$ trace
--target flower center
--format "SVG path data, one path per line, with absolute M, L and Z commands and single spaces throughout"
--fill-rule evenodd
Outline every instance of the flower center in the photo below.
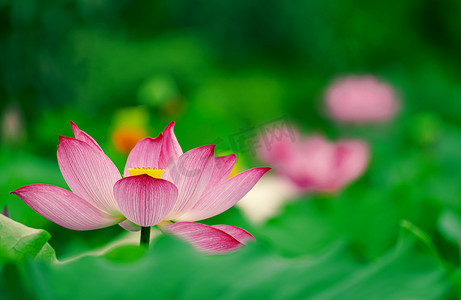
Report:
M 164 169 L 150 168 L 132 168 L 128 169 L 130 176 L 133 176 L 145 174 L 154 178 L 160 179 L 165 170 Z

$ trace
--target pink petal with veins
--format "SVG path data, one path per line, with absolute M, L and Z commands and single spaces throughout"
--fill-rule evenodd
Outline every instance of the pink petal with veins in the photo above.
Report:
M 58 147 L 57 155 L 58 161 L 62 174 L 68 185 L 74 193 L 101 210 L 113 215 L 119 214 L 119 210 L 113 194 L 113 186 L 121 177 L 117 168 L 109 158 L 102 152 L 95 149 L 95 147 L 76 139 L 65 137 L 60 137 L 60 144 Z
M 102 148 L 99 145 L 92 137 L 85 132 L 79 129 L 76 124 L 72 121 L 70 121 L 73 133 L 74 133 L 75 138 L 86 143 L 91 146 L 100 151 L 103 152 Z
M 260 179 L 270 168 L 253 168 L 240 173 L 224 182 L 216 186 L 203 195 L 197 203 L 185 214 L 178 219 L 182 220 L 193 221 L 205 219 L 221 213 L 225 211 L 237 203 L 241 198 L 247 194 Z
M 175 163 L 178 159 L 183 153 L 183 152 L 180 146 L 174 133 L 174 128 L 175 122 L 171 122 L 165 129 L 163 132 L 164 139 L 161 153 L 159 159 L 159 168 L 164 169 L 168 167 L 171 164 Z
M 133 168 L 159 168 L 159 159 L 162 149 L 162 145 L 164 140 L 162 132 L 157 138 L 152 138 L 148 137 L 143 139 L 137 143 L 130 153 L 127 160 L 124 171 L 124 176 L 126 177 L 130 176 L 128 169 Z
M 218 184 L 219 184 L 227 180 L 233 168 L 237 158 L 235 154 L 220 157 L 216 157 L 215 160 L 214 169 L 210 180 L 205 191 L 205 192 L 209 190 Z
M 126 219 L 126 220 L 120 223 L 119 222 L 119 226 L 128 231 L 136 232 L 141 230 L 141 226 L 137 225 L 130 221 L 131 220 Z
M 160 229 L 167 233 L 174 235 L 192 244 L 196 248 L 201 251 L 212 254 L 223 254 L 235 251 L 242 247 L 243 243 L 231 235 L 218 228 L 198 223 L 190 222 L 180 222 L 161 226 Z M 241 238 L 240 234 L 237 238 Z
M 120 217 L 115 217 L 108 214 L 95 207 L 70 191 L 55 186 L 42 184 L 35 184 L 22 187 L 12 192 L 18 196 L 35 211 L 44 217 L 61 226 L 74 230 L 91 230 L 106 227 L 118 223 L 124 219 Z
M 173 207 L 176 201 L 178 195 L 178 191 L 175 185 L 168 181 L 161 179 L 157 179 L 144 174 L 142 175 L 126 177 L 118 181 L 114 187 L 114 191 L 116 199 L 121 211 L 126 218 L 137 225 L 145 227 L 152 226 L 157 224 L 164 220 Z
M 179 193 L 177 201 L 173 209 L 168 216 L 168 220 L 172 220 L 181 216 L 196 204 L 206 187 L 211 178 L 214 168 L 214 164 L 215 160 L 214 155 L 214 151 L 215 145 L 207 145 L 192 149 L 180 156 L 176 164 L 172 164 L 164 173 L 164 178 L 174 183 L 178 188 Z
M 217 225 L 213 225 L 210 227 L 216 228 L 220 230 L 225 232 L 233 237 L 241 243 L 246 244 L 251 241 L 255 241 L 255 239 L 253 235 L 252 235 L 247 231 L 241 228 L 229 225 L 221 224 Z

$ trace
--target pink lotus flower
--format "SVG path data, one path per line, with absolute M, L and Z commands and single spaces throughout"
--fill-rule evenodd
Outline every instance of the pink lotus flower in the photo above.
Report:
M 393 117 L 399 108 L 397 97 L 392 87 L 385 83 L 378 80 L 371 76 L 350 76 L 345 78 L 341 78 L 333 82 L 326 92 L 326 103 L 330 116 L 339 121 L 348 122 L 380 122 L 385 121 Z
M 361 175 L 364 171 L 368 163 L 369 157 L 369 152 L 368 147 L 364 142 L 357 140 L 345 140 L 333 143 L 320 136 L 314 136 L 302 137 L 297 131 L 292 138 L 280 135 L 278 139 L 272 140 L 269 146 L 266 142 L 272 139 L 262 137 L 260 145 L 259 154 L 263 161 L 275 168 L 276 172 L 287 178 L 297 186 L 301 192 L 311 191 L 330 192 L 335 191 L 340 189 Z
M 57 153 L 58 163 L 64 178 L 72 192 L 59 187 L 43 184 L 37 184 L 25 186 L 12 192 L 17 195 L 36 212 L 61 226 L 75 230 L 89 230 L 106 227 L 118 223 L 126 229 L 131 230 L 158 225 L 162 231 L 176 235 L 188 241 L 201 250 L 209 252 L 229 252 L 237 249 L 255 237 L 241 228 L 225 225 L 209 226 L 192 222 L 208 218 L 223 212 L 231 207 L 247 193 L 270 168 L 252 168 L 228 179 L 236 158 L 235 154 L 222 157 L 214 157 L 214 145 L 207 145 L 183 152 L 173 132 L 174 122 L 170 123 L 157 138 L 146 138 L 138 142 L 129 155 L 125 166 L 123 179 L 114 163 L 104 153 L 96 141 L 71 122 L 75 138 L 61 137 Z

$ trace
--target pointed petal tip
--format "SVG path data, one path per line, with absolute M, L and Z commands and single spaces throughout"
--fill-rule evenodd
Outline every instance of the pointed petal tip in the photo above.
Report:
M 200 149 L 202 148 L 204 149 L 208 148 L 213 149 L 216 147 L 216 144 L 208 144 L 207 145 L 203 145 L 203 146 L 196 147 L 197 149 L 201 148 Z
M 65 136 L 59 135 L 59 139 L 60 143 L 64 141 L 73 140 L 75 140 L 75 138 L 73 138 Z
M 77 132 L 80 130 L 76 124 L 71 120 L 70 122 L 72 131 L 73 131 L 75 137 L 77 136 Z
M 58 146 L 57 155 L 58 165 L 65 180 L 70 189 L 77 195 L 88 201 L 97 208 L 107 212 L 117 212 L 118 208 L 112 190 L 113 184 L 121 178 L 120 172 L 114 164 L 91 139 L 85 136 L 85 140 L 60 136 L 60 145 Z
M 175 122 L 171 121 L 166 127 L 163 131 L 164 141 L 162 147 L 162 151 L 159 158 L 159 165 L 165 169 L 171 162 L 175 161 L 184 153 L 181 148 L 174 132 L 174 128 Z
M 248 169 L 251 170 L 257 170 L 261 172 L 262 173 L 261 177 L 262 176 L 272 169 L 271 167 L 256 167 L 252 169 Z
M 163 139 L 164 135 L 163 132 L 160 132 L 158 136 L 154 138 L 151 139 L 154 140 Z
M 218 156 L 215 158 L 227 158 L 229 159 L 236 160 L 237 158 L 236 154 L 232 154 L 234 153 L 231 154 Z
M 209 151 L 214 153 L 215 151 L 216 144 L 208 144 L 210 145 L 205 145 L 195 148 L 198 149 L 204 149 L 209 150 Z
M 60 147 L 63 144 L 70 142 L 74 140 L 78 140 L 77 139 L 65 136 L 59 135 L 59 144 L 57 146 L 58 152 L 60 148 Z
M 165 128 L 163 131 L 163 134 L 169 134 L 170 130 L 173 134 L 174 132 L 175 121 L 171 121 Z
M 160 140 L 163 139 L 164 136 L 163 133 L 161 133 L 156 137 L 154 138 L 150 137 L 146 137 L 140 140 L 138 143 L 148 141 L 154 142 L 160 139 Z
M 256 238 L 250 233 L 246 230 L 242 228 L 229 225 L 221 224 L 217 225 L 212 225 L 211 227 L 218 229 L 230 235 L 244 245 L 245 245 L 249 242 L 256 242 Z
M 209 145 L 198 146 L 200 147 L 193 148 L 183 154 L 183 155 L 187 153 L 196 153 L 196 151 L 199 151 L 199 153 L 204 153 L 208 152 L 209 154 L 214 156 L 215 152 L 215 150 L 216 144 L 207 144 Z
M 21 190 L 25 189 L 29 186 L 27 185 L 16 189 L 12 191 L 11 190 L 9 194 L 13 194 L 19 196 L 19 195 L 21 192 Z
M 166 127 L 165 129 L 168 128 L 172 127 L 170 128 L 174 129 L 175 123 L 175 121 L 171 121 Z
M 257 167 L 242 172 L 209 189 L 205 194 L 201 196 L 199 201 L 188 212 L 181 216 L 181 220 L 188 221 L 196 221 L 209 218 L 219 214 L 225 211 L 234 205 L 248 193 L 271 168 L 269 167 Z

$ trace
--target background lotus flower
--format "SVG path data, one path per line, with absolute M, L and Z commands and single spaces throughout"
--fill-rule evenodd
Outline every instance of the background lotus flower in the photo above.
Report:
M 335 80 L 328 88 L 326 94 L 326 103 L 328 111 L 331 117 L 339 121 L 348 122 L 380 122 L 385 121 L 393 117 L 397 111 L 399 106 L 395 92 L 391 86 L 379 80 L 372 76 L 350 76 Z
M 295 133 L 296 137 L 294 142 L 290 137 L 282 136 L 278 139 L 273 140 L 270 145 L 265 145 L 262 141 L 259 150 L 259 154 L 263 161 L 273 166 L 277 173 L 290 179 L 302 191 L 311 191 L 332 192 L 340 189 L 361 175 L 367 166 L 369 158 L 369 152 L 368 147 L 363 141 L 357 140 L 343 140 L 335 143 L 327 141 L 324 137 L 316 135 L 312 136 L 302 137 L 299 133 Z
M 282 178 L 276 175 L 268 175 L 263 177 L 255 187 L 236 204 L 243 212 L 248 219 L 255 224 L 262 224 L 268 219 L 278 214 L 278 213 L 283 205 L 291 200 L 296 198 L 301 192 L 299 188 L 287 178 Z
M 270 168 L 252 168 L 228 179 L 236 158 L 234 154 L 222 157 L 214 157 L 214 145 L 202 146 L 183 153 L 173 131 L 174 121 L 156 138 L 146 138 L 137 143 L 128 156 L 123 179 L 116 167 L 103 151 L 96 141 L 71 122 L 75 138 L 61 137 L 57 152 L 58 162 L 63 176 L 72 192 L 55 186 L 41 184 L 29 185 L 12 191 L 38 213 L 61 226 L 76 230 L 89 230 L 109 226 L 118 223 L 129 231 L 161 224 L 162 230 L 187 240 L 201 250 L 212 252 L 228 252 L 236 249 L 254 237 L 241 228 L 224 225 L 209 226 L 190 222 L 212 217 L 230 208 L 248 192 Z

